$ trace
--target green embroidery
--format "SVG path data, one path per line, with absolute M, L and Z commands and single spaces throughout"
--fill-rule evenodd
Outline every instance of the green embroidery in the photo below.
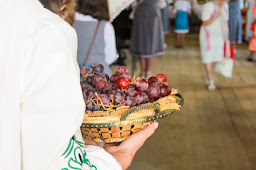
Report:
M 81 170 L 83 164 L 86 164 L 90 169 L 91 170 L 97 170 L 97 168 L 93 165 L 91 163 L 88 158 L 87 160 L 86 158 L 86 152 L 82 149 L 84 144 L 84 143 L 77 140 L 75 136 L 73 136 L 70 140 L 69 144 L 66 150 L 65 151 L 62 156 L 65 156 L 65 160 L 69 155 L 70 157 L 68 161 L 68 167 L 73 170 Z M 69 170 L 68 168 L 64 168 L 61 170 Z M 71 152 L 72 153 L 74 154 L 71 157 Z M 79 145 L 75 147 L 75 144 Z

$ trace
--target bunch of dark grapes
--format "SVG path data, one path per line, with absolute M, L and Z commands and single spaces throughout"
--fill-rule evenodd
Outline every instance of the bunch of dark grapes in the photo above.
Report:
M 80 67 L 81 85 L 82 90 L 84 99 L 86 104 L 86 109 L 92 111 L 105 110 L 109 108 L 117 107 L 121 105 L 126 105 L 132 107 L 150 102 L 154 102 L 159 98 L 169 95 L 171 92 L 171 87 L 166 83 L 167 79 L 164 74 L 159 74 L 155 77 L 151 77 L 147 80 L 142 78 L 132 79 L 126 67 L 122 66 L 119 67 L 114 74 L 110 77 L 104 72 L 104 68 L 100 63 L 99 65 L 93 66 L 86 68 L 84 66 Z

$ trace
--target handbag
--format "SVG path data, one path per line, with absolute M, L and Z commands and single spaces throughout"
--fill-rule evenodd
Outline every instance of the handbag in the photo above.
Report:
M 230 57 L 233 61 L 234 63 L 235 61 L 235 49 L 234 45 L 230 45 Z M 224 49 L 224 56 L 225 58 L 227 54 L 226 53 L 227 46 L 225 42 Z
M 94 34 L 92 40 L 88 51 L 87 54 L 85 61 L 83 65 L 87 67 L 88 60 L 91 53 L 92 48 L 95 40 L 96 38 L 96 37 L 99 27 L 101 21 L 98 21 Z
M 225 45 L 226 46 L 225 55 L 224 59 L 220 62 L 219 61 L 214 70 L 214 71 L 222 75 L 227 78 L 233 77 L 232 76 L 234 61 L 231 57 L 230 48 L 230 43 L 228 40 Z

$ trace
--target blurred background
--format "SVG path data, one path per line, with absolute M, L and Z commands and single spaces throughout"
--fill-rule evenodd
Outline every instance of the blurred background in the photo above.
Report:
M 248 9 L 242 7 L 241 11 L 242 25 L 242 35 L 243 39 L 242 43 L 236 45 L 235 61 L 232 78 L 226 78 L 214 72 L 214 78 L 216 87 L 216 91 L 209 91 L 206 86 L 203 78 L 204 72 L 204 67 L 201 61 L 201 56 L 199 38 L 199 32 L 201 24 L 200 8 L 207 2 L 201 0 L 197 2 L 190 1 L 192 8 L 194 7 L 189 15 L 189 32 L 186 36 L 184 43 L 184 48 L 180 49 L 175 47 L 176 39 L 176 33 L 174 32 L 175 16 L 172 12 L 175 1 L 168 4 L 169 14 L 170 32 L 164 36 L 166 45 L 165 51 L 165 55 L 155 57 L 153 64 L 152 71 L 155 74 L 162 73 L 166 75 L 171 86 L 178 89 L 185 99 L 185 103 L 181 110 L 168 117 L 159 120 L 159 127 L 154 135 L 146 141 L 144 145 L 137 153 L 129 170 L 168 170 L 173 169 L 178 170 L 189 169 L 193 170 L 204 169 L 225 169 L 229 170 L 248 169 L 255 169 L 256 165 L 256 96 L 256 63 L 246 61 L 251 52 L 248 49 L 250 41 L 246 40 L 246 30 L 247 18 L 249 14 Z M 114 19 L 112 23 L 115 29 L 117 48 L 120 57 L 111 67 L 114 72 L 119 65 L 126 65 L 130 71 L 134 68 L 133 64 L 134 60 L 129 51 L 130 39 L 132 28 L 133 20 L 129 19 L 131 8 L 129 7 L 124 10 Z M 134 74 L 140 75 L 139 62 L 137 59 Z M 255 2 L 250 2 L 249 7 L 251 8 Z M 197 3 L 197 8 L 193 4 Z M 245 1 L 244 4 L 249 3 Z

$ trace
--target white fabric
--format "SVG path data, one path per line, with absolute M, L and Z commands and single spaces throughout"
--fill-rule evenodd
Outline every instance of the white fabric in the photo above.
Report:
M 225 53 L 226 52 L 225 56 L 226 56 L 222 61 L 217 64 L 214 70 L 215 72 L 219 73 L 225 77 L 228 78 L 232 77 L 233 67 L 234 63 L 233 59 L 229 58 L 231 57 L 230 46 L 230 41 L 228 41 L 230 40 L 226 41 L 226 49 Z
M 112 64 L 117 58 L 117 53 L 116 46 L 115 33 L 113 25 L 109 22 L 108 21 L 105 25 L 104 32 L 104 37 L 105 45 L 104 52 L 106 57 L 105 59 L 108 65 Z M 93 17 L 88 15 L 84 15 L 80 13 L 77 12 L 76 15 L 76 20 L 83 21 L 93 21 L 97 22 L 97 19 L 93 18 Z
M 158 5 L 160 9 L 162 9 L 166 7 L 166 5 L 167 5 L 165 0 L 158 0 Z
M 223 5 L 221 9 L 218 9 L 213 2 L 208 2 L 203 6 L 202 13 L 202 20 L 205 21 L 209 20 L 212 16 L 214 12 L 214 10 L 217 14 L 218 10 L 222 10 L 222 16 L 216 19 L 209 25 L 205 27 L 201 25 L 200 34 L 200 45 L 201 49 L 202 61 L 204 63 L 208 63 L 222 61 L 224 57 L 224 42 L 225 40 L 224 33 L 222 32 L 226 31 L 223 27 L 225 23 L 227 27 L 228 15 L 228 5 L 227 3 Z M 208 39 L 207 37 L 207 30 L 209 34 L 209 35 Z
M 49 170 L 58 170 L 61 168 L 60 167 L 69 169 L 70 167 L 68 166 L 72 166 L 72 168 L 75 168 L 83 170 L 120 170 L 122 169 L 121 165 L 117 162 L 113 156 L 106 152 L 103 148 L 95 146 L 89 145 L 82 147 L 81 147 L 75 143 L 68 150 L 68 152 L 63 153 L 68 147 L 69 143 L 68 142 L 62 152 L 60 152 L 58 156 L 51 166 L 50 165 Z M 82 137 L 81 132 L 79 129 L 75 134 L 76 140 L 80 142 L 83 141 Z M 76 158 L 79 158 L 78 154 L 80 154 L 81 158 L 85 158 L 83 162 L 79 159 Z M 66 154 L 68 153 L 69 155 Z M 77 155 L 76 157 L 74 156 Z M 82 163 L 82 167 L 81 166 Z
M 110 20 L 111 22 L 126 8 L 132 3 L 136 0 L 108 0 L 109 12 L 110 16 Z
M 185 0 L 177 0 L 174 5 L 173 12 L 173 13 L 177 13 L 177 11 L 181 11 L 189 13 L 191 13 L 191 5 L 189 1 Z
M 247 14 L 246 29 L 246 34 L 245 38 L 248 42 L 249 41 L 252 39 L 253 35 L 253 31 L 251 30 L 251 26 L 255 19 L 254 18 L 253 11 L 252 13 L 255 2 L 255 0 L 247 0 L 245 6 L 245 7 L 247 10 Z
M 78 65 L 76 61 L 77 39 L 76 34 L 73 28 L 58 16 L 43 8 L 41 4 L 36 0 L 24 0 L 14 1 L 8 0 L 4 5 L 0 7 L 0 20 L 5 26 L 0 28 L 0 60 L 1 74 L 5 74 L 5 83 L 1 82 L 0 93 L 4 88 L 5 93 L 0 100 L 1 105 L 4 104 L 0 111 L 2 120 L 1 119 L 0 166 L 0 170 L 43 170 L 50 169 L 64 149 L 71 138 L 79 129 L 83 119 L 85 108 L 79 81 L 79 72 Z M 120 169 L 119 163 L 106 152 L 99 151 L 98 158 L 95 155 L 91 161 L 101 162 L 102 165 L 109 165 L 109 161 L 112 161 L 113 169 Z M 57 169 L 64 167 L 60 164 Z
M 7 69 L 5 65 L 4 64 L 0 64 L 0 149 L 3 147 L 3 132 L 2 134 L 3 130 L 3 126 L 5 122 L 3 120 L 4 113 L 5 107 L 4 109 L 5 105 L 5 99 L 4 95 L 5 97 L 6 87 L 6 71 Z M 3 152 L 0 152 L 0 158 L 4 156 L 3 153 Z M 1 162 L 0 163 L 0 169 L 2 169 Z M 3 151 L 1 150 L 0 150 L 0 151 Z
M 239 0 L 239 4 L 241 10 L 242 9 L 244 8 L 244 0 Z

